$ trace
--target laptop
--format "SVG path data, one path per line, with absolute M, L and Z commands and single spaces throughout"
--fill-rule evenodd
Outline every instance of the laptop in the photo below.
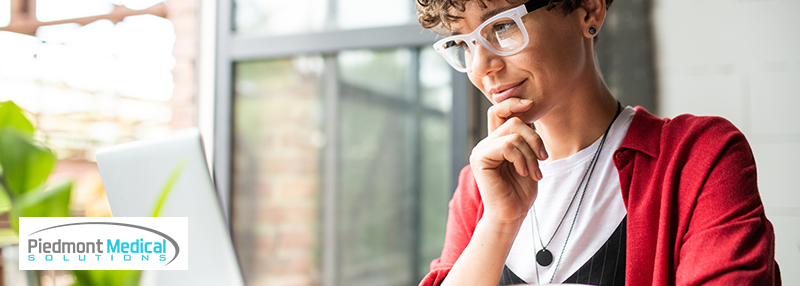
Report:
M 162 190 L 178 166 L 184 166 L 174 183 L 172 188 L 161 209 L 159 216 L 166 217 L 188 217 L 189 225 L 189 270 L 145 271 L 142 277 L 142 285 L 244 285 L 243 279 L 221 204 L 209 174 L 203 150 L 200 134 L 198 128 L 190 128 L 172 133 L 160 139 L 137 141 L 100 149 L 96 153 L 97 163 L 113 216 L 118 217 L 148 217 L 152 215 Z

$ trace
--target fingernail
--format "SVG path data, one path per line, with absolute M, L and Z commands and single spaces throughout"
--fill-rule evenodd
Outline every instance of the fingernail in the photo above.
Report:
M 543 176 L 540 170 L 539 171 L 537 168 L 536 173 L 538 180 L 540 180 L 544 177 Z
M 532 102 L 532 100 L 528 99 L 522 99 L 521 98 L 520 103 L 524 104 L 528 104 Z
M 541 148 L 540 149 L 540 154 L 539 154 L 541 159 L 544 160 L 548 158 L 548 154 L 545 149 L 544 146 Z

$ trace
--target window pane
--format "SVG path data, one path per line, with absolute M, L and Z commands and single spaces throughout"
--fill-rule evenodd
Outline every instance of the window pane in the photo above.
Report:
M 363 51 L 343 52 L 338 57 L 341 79 L 339 166 L 338 213 L 337 221 L 340 259 L 338 285 L 413 285 L 414 248 L 413 239 L 417 233 L 414 225 L 416 172 L 414 168 L 416 153 L 414 143 L 416 127 L 410 103 L 404 92 L 408 92 L 410 58 L 407 50 Z
M 234 0 L 234 30 L 237 34 L 252 35 L 282 35 L 376 27 L 395 25 L 401 25 L 416 22 L 414 2 L 406 0 L 383 0 L 378 4 L 372 0 L 299 0 L 293 1 L 271 0 Z
M 349 29 L 374 27 L 406 24 L 415 21 L 414 1 L 402 0 L 382 0 L 379 5 L 373 0 L 338 0 L 336 9 L 337 13 L 337 23 L 339 29 Z
M 192 42 L 194 38 L 192 29 L 176 29 L 171 20 L 151 15 L 129 16 L 120 21 L 98 20 L 85 25 L 75 23 L 41 26 L 36 30 L 36 37 L 0 30 L 0 101 L 12 100 L 30 113 L 39 131 L 37 136 L 58 155 L 59 163 L 51 177 L 74 178 L 72 206 L 75 215 L 100 216 L 111 214 L 105 196 L 95 161 L 95 149 L 130 141 L 161 136 L 173 130 L 194 126 L 193 90 L 195 85 L 193 73 L 194 47 L 190 45 L 174 45 L 179 39 Z M 14 4 L 36 3 L 37 18 L 43 21 L 108 13 L 114 6 L 107 1 L 68 1 L 58 0 L 18 1 Z M 10 0 L 0 0 L 0 22 L 7 22 Z M 177 25 L 192 26 L 194 15 L 181 13 Z M 182 6 L 174 1 L 172 11 L 179 11 Z M 15 20 L 22 20 L 25 14 L 14 14 Z
M 10 1 L 11 0 L 0 0 L 0 27 L 4 27 L 9 25 L 11 16 Z
M 340 72 L 340 80 L 346 89 L 353 88 L 376 96 L 393 97 L 401 98 L 406 97 L 410 97 L 417 92 L 410 90 L 409 83 L 409 68 L 412 58 L 411 51 L 404 49 L 399 50 L 376 51 L 368 50 L 344 51 L 339 53 L 337 60 Z
M 311 56 L 262 61 L 245 62 L 236 64 L 235 72 L 233 174 L 232 221 L 233 237 L 248 285 L 311 285 L 318 275 L 318 202 L 319 194 L 320 154 L 324 141 L 320 103 L 319 79 L 323 68 L 323 58 Z
M 340 259 L 338 285 L 415 285 L 426 271 L 430 261 L 441 253 L 447 204 L 450 194 L 447 186 L 449 165 L 449 129 L 446 113 L 435 109 L 422 107 L 416 86 L 419 79 L 413 76 L 419 72 L 411 69 L 418 53 L 405 49 L 383 51 L 353 51 L 340 53 L 338 57 L 341 97 L 338 206 L 340 211 L 337 219 Z M 448 81 L 439 85 L 449 85 Z
M 420 66 L 421 100 L 424 106 L 435 111 L 441 111 L 441 114 L 429 111 L 422 118 L 420 134 L 421 144 L 421 193 L 419 201 L 421 232 L 417 278 L 418 282 L 429 270 L 430 262 L 440 256 L 443 247 L 449 200 L 453 191 L 449 185 L 451 168 L 460 168 L 464 166 L 450 166 L 451 158 L 451 126 L 445 114 L 449 113 L 452 100 L 451 67 L 431 47 L 427 47 L 420 52 Z
M 9 32 L 0 32 L 0 60 L 0 101 L 13 100 L 34 114 L 40 122 L 39 128 L 47 137 L 49 146 L 54 149 L 61 159 L 94 161 L 94 149 L 127 141 L 148 138 L 168 133 L 174 119 L 186 117 L 173 115 L 172 102 L 175 84 L 172 71 L 177 61 L 173 53 L 176 36 L 171 20 L 151 15 L 128 16 L 116 25 L 108 20 L 99 20 L 84 26 L 69 24 L 40 27 L 36 37 Z
M 234 121 L 234 181 L 232 222 L 235 242 L 248 282 L 252 285 L 281 285 L 293 280 L 299 285 L 313 285 L 319 282 L 322 240 L 321 197 L 323 170 L 324 152 L 335 152 L 336 207 L 335 224 L 335 285 L 415 285 L 424 274 L 431 260 L 439 256 L 443 243 L 447 206 L 450 196 L 450 158 L 448 113 L 440 106 L 423 104 L 422 97 L 444 97 L 433 102 L 451 100 L 451 94 L 440 90 L 450 88 L 449 74 L 436 81 L 421 82 L 420 71 L 435 70 L 446 63 L 439 60 L 422 62 L 416 49 L 344 51 L 331 56 L 336 72 L 335 86 L 322 86 L 325 69 L 321 57 L 308 57 L 237 63 L 235 72 Z M 336 121 L 337 150 L 322 149 L 326 140 L 322 129 L 327 119 Z M 330 88 L 336 88 L 338 101 L 336 114 L 325 114 L 321 94 Z
M 234 29 L 238 34 L 257 35 L 278 35 L 295 34 L 322 31 L 325 27 L 327 16 L 328 0 L 295 0 L 291 1 L 277 0 L 234 0 L 234 21 L 235 25 Z
M 452 105 L 452 90 L 451 81 L 452 69 L 443 58 L 431 47 L 427 47 L 421 50 L 420 57 L 420 84 L 422 89 L 421 94 L 421 100 L 423 105 L 427 107 L 439 110 L 443 112 L 450 112 Z

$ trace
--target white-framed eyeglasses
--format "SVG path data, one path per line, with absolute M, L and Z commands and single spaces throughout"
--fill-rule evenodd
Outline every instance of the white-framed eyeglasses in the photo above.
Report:
M 500 56 L 506 56 L 516 54 L 529 44 L 529 37 L 521 17 L 548 4 L 549 0 L 533 0 L 498 14 L 485 21 L 470 34 L 450 36 L 437 41 L 433 46 L 436 51 L 443 56 L 448 63 L 456 70 L 465 73 L 471 71 L 476 44 L 480 45 L 489 51 Z

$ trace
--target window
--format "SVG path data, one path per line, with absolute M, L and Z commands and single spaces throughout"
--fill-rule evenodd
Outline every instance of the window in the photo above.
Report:
M 454 120 L 457 109 L 464 115 L 465 103 L 454 100 L 466 84 L 466 78 L 455 72 L 429 47 L 436 37 L 415 24 L 413 1 L 399 0 L 377 6 L 370 1 L 345 0 L 333 1 L 241 1 L 227 7 L 221 2 L 220 11 L 231 10 L 232 22 L 220 17 L 220 38 L 217 102 L 228 103 L 218 105 L 215 178 L 219 188 L 226 198 L 226 181 L 230 181 L 230 218 L 235 245 L 248 285 L 278 285 L 290 283 L 301 285 L 415 285 L 428 270 L 429 261 L 439 256 L 443 244 L 448 202 L 454 187 L 455 175 L 466 161 L 465 151 L 454 147 L 453 141 L 465 141 L 455 129 L 466 129 L 467 121 Z M 232 126 L 228 136 L 223 126 Z
M 234 31 L 240 35 L 260 35 L 269 36 L 367 28 L 412 24 L 416 23 L 415 9 L 412 1 L 404 0 L 382 0 L 379 5 L 369 0 L 340 0 L 336 1 L 324 0 L 270 1 L 246 0 L 238 0 L 234 2 L 235 24 Z
M 322 129 L 321 90 L 320 84 L 323 65 L 321 56 L 299 56 L 299 57 L 237 63 L 235 68 L 233 188 L 231 220 L 234 241 L 242 268 L 249 285 L 281 285 L 283 280 L 292 279 L 308 284 L 312 278 L 319 275 L 318 261 L 319 233 L 318 229 L 321 159 L 324 136 Z
M 3 46 L 0 52 L 3 64 L 0 68 L 0 85 L 5 87 L 0 100 L 13 100 L 36 115 L 40 129 L 61 159 L 94 161 L 94 150 L 101 147 L 164 134 L 170 131 L 173 117 L 170 101 L 173 96 L 174 85 L 172 71 L 177 61 L 172 54 L 176 38 L 173 25 L 170 20 L 154 15 L 132 15 L 115 24 L 109 20 L 98 20 L 85 25 L 74 23 L 41 26 L 35 29 L 36 37 L 0 30 Z M 56 9 L 51 9 L 46 4 L 54 1 L 37 1 L 37 10 L 60 15 L 52 19 L 85 14 L 82 7 L 53 5 Z
M 8 0 L 0 0 L 0 28 L 5 20 L 16 24 L 0 29 L 0 83 L 0 101 L 12 100 L 32 114 L 44 142 L 57 153 L 59 161 L 54 178 L 71 177 L 76 180 L 72 205 L 75 215 L 101 216 L 110 214 L 94 159 L 95 149 L 129 141 L 160 136 L 173 130 L 192 126 L 194 117 L 191 92 L 193 84 L 191 45 L 176 46 L 177 42 L 193 37 L 190 29 L 176 29 L 176 25 L 184 25 L 188 21 L 174 23 L 166 17 L 166 5 L 162 0 L 142 1 L 113 1 L 97 0 L 63 1 L 58 0 L 14 1 L 13 12 Z M 108 13 L 118 8 L 114 4 L 125 5 L 130 2 L 140 6 L 129 6 L 121 13 L 127 17 L 112 22 Z M 19 21 L 31 17 L 34 10 L 39 21 L 58 21 L 62 24 Z M 176 12 L 181 10 L 181 0 L 170 2 Z M 194 16 L 190 14 L 179 14 L 183 17 Z M 32 7 L 34 2 L 36 10 L 22 7 Z
M 320 224 L 331 223 L 336 226 L 328 241 L 336 250 L 336 285 L 371 285 L 380 280 L 394 286 L 413 284 L 426 270 L 428 264 L 441 250 L 449 189 L 449 103 L 452 99 L 448 67 L 431 49 L 398 48 L 381 50 L 346 50 L 330 56 L 306 56 L 237 63 L 235 68 L 232 230 L 249 283 L 279 279 L 296 279 L 310 284 L 321 275 L 321 248 L 327 246 Z M 333 156 L 333 187 L 323 186 L 326 156 Z M 335 90 L 336 110 L 326 107 L 325 90 Z M 421 75 L 432 70 L 444 70 L 444 77 L 422 80 Z M 323 219 L 322 208 L 334 207 L 334 218 Z M 335 121 L 335 135 L 325 129 L 327 121 Z M 336 196 L 324 196 L 325 191 L 336 191 Z M 325 78 L 336 78 L 326 83 Z

